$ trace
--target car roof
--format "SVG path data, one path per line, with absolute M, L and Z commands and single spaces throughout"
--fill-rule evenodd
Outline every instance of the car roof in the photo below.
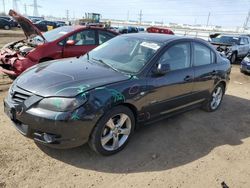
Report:
M 165 43 L 172 40 L 179 39 L 186 39 L 197 40 L 194 38 L 188 37 L 184 37 L 173 35 L 164 34 L 154 33 L 135 33 L 131 34 L 125 34 L 120 36 L 126 36 L 133 37 L 146 40 L 162 43 Z M 196 41 L 200 41 L 199 39 Z

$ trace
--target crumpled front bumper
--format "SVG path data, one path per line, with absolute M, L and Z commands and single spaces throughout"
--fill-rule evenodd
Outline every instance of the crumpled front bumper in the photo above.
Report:
M 0 74 L 6 74 L 12 77 L 16 77 L 20 75 L 24 70 L 36 64 L 36 62 L 34 62 L 27 58 L 22 56 L 16 52 L 11 50 L 7 48 L 0 50 Z

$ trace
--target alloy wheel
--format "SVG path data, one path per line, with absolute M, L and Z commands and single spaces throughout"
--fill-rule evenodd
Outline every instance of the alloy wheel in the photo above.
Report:
M 210 104 L 211 108 L 212 109 L 214 110 L 218 108 L 222 100 L 223 95 L 223 91 L 221 87 L 217 87 L 213 92 L 212 96 L 212 100 Z
M 108 151 L 112 151 L 116 150 L 122 146 L 127 140 L 131 132 L 131 120 L 128 115 L 122 113 L 114 116 L 108 120 L 104 127 L 101 138 L 101 144 L 104 149 Z

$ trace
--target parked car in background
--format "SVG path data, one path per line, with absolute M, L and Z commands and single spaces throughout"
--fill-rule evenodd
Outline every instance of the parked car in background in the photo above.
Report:
M 131 26 L 124 26 L 119 28 L 119 33 L 123 34 L 130 33 L 138 33 L 139 32 L 137 27 Z
M 146 29 L 142 27 L 138 27 L 138 31 L 140 32 L 144 32 L 145 30 Z
M 34 16 L 28 16 L 28 20 L 29 19 L 33 22 L 31 23 L 35 23 L 39 21 L 44 20 L 44 17 Z
M 161 27 L 151 26 L 153 27 L 148 27 L 147 30 L 148 33 L 156 33 L 167 34 L 174 35 L 174 32 L 171 30 L 167 28 Z
M 240 71 L 243 73 L 250 73 L 250 52 L 241 62 Z
M 110 40 L 91 51 L 86 55 L 79 58 L 72 58 L 48 62 L 34 66 L 15 80 L 9 91 L 8 97 L 4 100 L 4 110 L 16 127 L 22 134 L 32 138 L 38 143 L 57 148 L 69 148 L 78 146 L 87 142 L 94 151 L 103 155 L 110 155 L 120 151 L 125 147 L 132 135 L 137 125 L 149 123 L 195 107 L 200 107 L 210 112 L 218 109 L 222 101 L 229 79 L 231 67 L 229 60 L 220 56 L 218 52 L 204 40 L 157 34 L 142 33 L 121 35 Z
M 57 25 L 57 27 L 60 27 L 68 25 L 63 21 L 56 21 L 55 22 Z
M 8 16 L 0 16 L 0 19 L 4 19 L 9 21 L 12 28 L 13 27 L 18 27 L 18 23 L 10 17 Z
M 5 19 L 1 18 L 0 19 L 0 29 L 4 29 L 7 30 L 11 29 L 11 22 Z
M 214 45 L 217 50 L 218 51 L 224 54 L 231 62 L 232 63 L 236 63 L 237 59 L 242 58 L 244 58 L 250 51 L 250 37 L 249 37 L 245 35 L 230 35 L 224 34 L 217 33 L 209 35 L 211 36 L 209 40 L 212 45 Z
M 60 27 L 42 34 L 38 28 L 28 19 L 20 15 L 14 11 L 10 11 L 10 15 L 18 22 L 26 35 L 26 39 L 8 44 L 3 47 L 0 52 L 0 67 L 2 68 L 0 71 L 14 78 L 21 74 L 25 70 L 30 67 L 38 63 L 50 60 L 58 59 L 62 58 L 79 56 L 85 54 L 99 45 L 118 35 L 119 34 L 99 27 L 71 26 L 66 26 Z
M 58 27 L 59 27 L 57 23 L 52 21 L 42 20 L 35 22 L 34 24 L 40 31 L 44 32 L 48 31 L 52 29 L 54 29 Z

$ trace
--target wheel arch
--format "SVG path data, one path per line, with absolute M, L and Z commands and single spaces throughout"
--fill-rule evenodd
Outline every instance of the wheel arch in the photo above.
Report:
M 221 84 L 222 86 L 223 84 L 224 90 L 224 94 L 227 87 L 227 85 L 226 81 L 222 80 L 218 82 L 215 87 Z
M 135 121 L 137 123 L 138 114 L 138 110 L 137 109 L 133 104 L 127 103 L 124 103 L 120 104 L 117 106 L 122 105 L 130 109 L 134 115 Z

